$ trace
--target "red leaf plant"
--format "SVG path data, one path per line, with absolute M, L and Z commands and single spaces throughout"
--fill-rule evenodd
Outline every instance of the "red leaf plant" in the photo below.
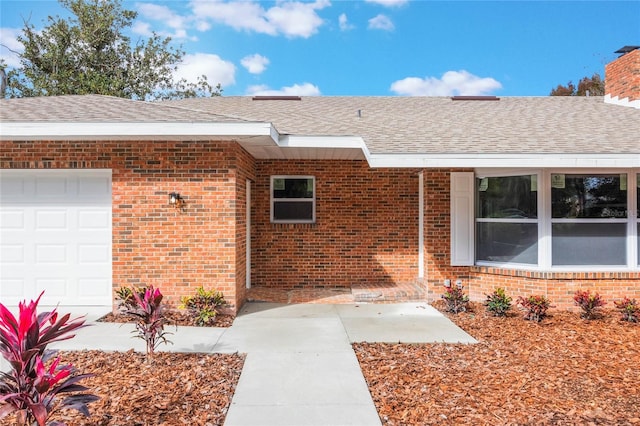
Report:
M 468 308 L 469 302 L 469 298 L 463 291 L 463 284 L 456 284 L 456 286 L 450 286 L 445 289 L 445 293 L 441 296 L 444 300 L 446 304 L 446 310 L 451 313 L 456 314 L 460 312 L 465 312 Z
M 136 337 L 143 339 L 146 343 L 146 351 L 148 358 L 152 358 L 156 349 L 160 343 L 171 343 L 165 336 L 172 333 L 164 331 L 164 326 L 168 321 L 164 316 L 164 306 L 162 303 L 163 296 L 159 289 L 149 286 L 142 295 L 134 290 L 132 293 L 134 300 L 133 307 L 127 310 L 126 314 L 133 316 L 136 320 L 136 330 L 132 333 L 137 333 Z
M 525 310 L 525 314 L 524 319 L 536 322 L 540 322 L 547 315 L 547 311 L 551 306 L 551 302 L 543 295 L 531 295 L 525 298 L 521 296 L 518 299 L 517 304 L 521 306 Z
M 32 425 L 45 426 L 52 415 L 61 409 L 74 409 L 88 417 L 89 413 L 87 405 L 100 398 L 92 394 L 80 393 L 89 389 L 77 383 L 93 374 L 75 374 L 75 370 L 71 364 L 60 366 L 60 357 L 54 357 L 56 351 L 45 349 L 50 343 L 74 338 L 73 331 L 85 326 L 83 317 L 70 320 L 70 313 L 59 318 L 55 308 L 49 312 L 37 313 L 37 306 L 43 293 L 34 301 L 19 303 L 19 314 L 17 318 L 0 302 L 0 353 L 10 366 L 9 372 L 0 372 L 0 420 L 14 413 L 18 425 Z M 51 421 L 48 426 L 64 425 L 63 423 Z M 62 399 L 58 398 L 64 394 L 71 394 Z M 44 365 L 51 360 L 50 366 Z
M 636 299 L 631 299 L 626 297 L 621 301 L 614 301 L 614 305 L 620 312 L 622 316 L 621 319 L 623 321 L 634 322 L 638 322 L 640 319 L 640 304 L 637 303 Z
M 576 305 L 580 307 L 582 311 L 581 317 L 588 320 L 595 318 L 598 314 L 598 309 L 606 304 L 606 303 L 602 297 L 598 293 L 592 294 L 588 291 L 577 290 L 573 298 Z

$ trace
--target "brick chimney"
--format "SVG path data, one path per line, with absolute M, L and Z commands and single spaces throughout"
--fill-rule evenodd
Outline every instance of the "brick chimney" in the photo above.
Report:
M 625 46 L 614 53 L 621 54 L 618 58 L 605 66 L 605 102 L 619 105 L 632 107 L 640 109 L 640 46 Z

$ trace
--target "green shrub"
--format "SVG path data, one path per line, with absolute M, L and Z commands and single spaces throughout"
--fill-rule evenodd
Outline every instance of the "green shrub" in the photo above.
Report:
M 222 294 L 215 290 L 206 290 L 202 287 L 199 287 L 194 296 L 185 296 L 181 298 L 181 307 L 186 309 L 194 316 L 196 325 L 199 326 L 206 326 L 212 324 L 215 320 L 219 307 L 225 305 L 226 303 Z
M 149 287 L 145 285 L 140 287 L 121 287 L 115 291 L 118 306 L 121 311 L 129 311 L 136 308 L 137 304 L 134 296 L 134 292 L 137 293 L 139 297 L 144 297 L 145 294 L 148 288 Z
M 456 286 L 447 287 L 444 294 L 441 296 L 444 300 L 446 304 L 446 308 L 447 312 L 450 312 L 455 314 L 466 311 L 468 307 L 469 300 L 468 296 L 464 294 L 462 285 L 454 285 Z
M 582 309 L 581 317 L 588 320 L 593 319 L 596 315 L 598 309 L 606 304 L 602 297 L 597 293 L 593 295 L 588 291 L 584 291 L 578 290 L 574 295 L 573 299 L 576 305 Z
M 496 288 L 493 293 L 487 296 L 487 299 L 484 304 L 489 312 L 490 312 L 495 316 L 501 317 L 506 315 L 507 311 L 511 310 L 511 303 L 512 299 L 505 294 L 505 290 L 502 288 Z
M 524 319 L 539 322 L 546 316 L 547 311 L 551 304 L 549 299 L 542 295 L 532 295 L 526 298 L 520 296 L 517 303 L 526 311 Z

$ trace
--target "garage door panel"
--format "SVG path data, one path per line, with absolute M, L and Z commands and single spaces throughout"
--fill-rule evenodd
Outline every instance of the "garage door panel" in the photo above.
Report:
M 25 261 L 24 246 L 23 244 L 2 244 L 0 247 L 0 265 L 19 264 L 24 264 Z
M 59 209 L 35 208 L 35 231 L 44 230 L 68 230 L 68 211 Z
M 94 176 L 90 177 L 86 177 L 78 182 L 78 190 L 77 195 L 82 199 L 97 199 L 104 200 L 108 196 L 110 200 L 111 192 L 111 182 L 110 178 L 99 176 Z
M 83 230 L 101 230 L 111 228 L 111 217 L 110 212 L 106 211 L 103 209 L 98 210 L 96 209 L 79 209 L 77 214 L 78 222 L 78 229 Z
M 3 209 L 0 213 L 0 229 L 5 230 L 25 230 L 25 212 L 21 210 L 15 209 Z
M 63 304 L 65 299 L 70 296 L 69 291 L 72 286 L 70 281 L 63 278 L 55 278 L 47 277 L 45 278 L 36 278 L 35 283 L 35 292 L 38 293 L 44 290 L 46 290 L 42 300 L 46 304 L 55 304 L 59 303 Z M 36 298 L 37 294 L 34 295 Z
M 35 244 L 35 261 L 38 263 L 48 264 L 67 265 L 69 262 L 67 251 L 67 247 L 65 245 L 57 244 Z
M 96 264 L 106 264 L 109 262 L 111 255 L 110 251 L 110 247 L 105 245 L 87 244 L 79 244 L 78 247 L 78 263 L 83 265 L 88 264 L 92 266 Z
M 96 279 L 82 278 L 78 280 L 78 291 L 79 297 L 85 300 L 99 299 L 110 298 L 111 294 L 110 290 L 104 290 L 110 288 L 108 287 L 109 281 L 102 279 Z
M 0 281 L 0 289 L 1 287 L 0 297 L 5 304 L 5 300 L 19 299 L 20 300 L 24 299 L 25 292 L 27 287 L 24 279 L 20 279 L 6 278 L 3 277 Z
M 62 176 L 38 176 L 35 180 L 35 196 L 41 201 L 49 199 L 60 200 L 69 199 L 72 183 L 69 178 Z
M 111 246 L 111 171 L 54 170 L 50 171 L 14 171 L 0 170 L 0 180 L 3 192 L 0 196 L 0 265 L 2 269 L 0 276 L 0 301 L 13 306 L 22 300 L 35 298 L 45 289 L 42 305 L 81 306 L 111 306 L 112 251 Z
M 0 200 L 13 199 L 19 199 L 23 198 L 26 194 L 27 190 L 27 180 L 21 177 L 15 176 L 2 176 L 2 179 L 0 181 Z

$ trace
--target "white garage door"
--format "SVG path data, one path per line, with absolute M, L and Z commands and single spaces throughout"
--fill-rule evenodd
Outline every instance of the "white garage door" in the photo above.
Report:
M 42 306 L 111 306 L 111 253 L 111 170 L 0 170 L 0 299 L 4 305 L 15 305 L 22 300 L 36 298 L 43 289 L 45 293 L 41 301 Z

